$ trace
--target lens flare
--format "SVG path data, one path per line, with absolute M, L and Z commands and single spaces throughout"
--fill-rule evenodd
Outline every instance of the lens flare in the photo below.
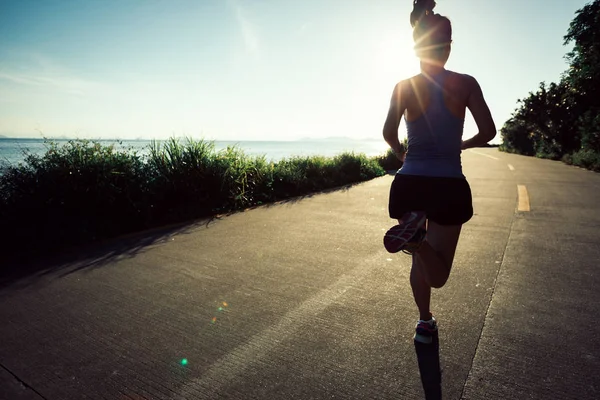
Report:
M 184 366 L 188 364 L 188 360 L 185 358 L 181 360 L 181 365 Z

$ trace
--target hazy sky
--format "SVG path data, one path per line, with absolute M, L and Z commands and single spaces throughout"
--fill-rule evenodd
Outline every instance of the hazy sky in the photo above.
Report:
M 0 135 L 49 136 L 128 138 L 161 138 L 184 135 L 217 139 L 248 140 L 252 139 L 283 140 L 305 137 L 347 136 L 379 138 L 394 83 L 419 72 L 418 60 L 414 56 L 409 16 L 412 0 L 92 0 L 60 1 L 0 0 Z M 439 0 L 436 11 L 451 18 L 454 30 L 454 47 L 447 69 L 474 75 L 480 82 L 499 129 L 515 109 L 517 99 L 536 89 L 541 81 L 557 81 L 567 66 L 563 55 L 572 48 L 561 45 L 575 11 L 583 7 L 588 0 Z M 466 124 L 465 137 L 477 133 L 470 116 Z

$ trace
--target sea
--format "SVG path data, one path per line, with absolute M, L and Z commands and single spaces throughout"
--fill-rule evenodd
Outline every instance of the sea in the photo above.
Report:
M 268 161 L 275 161 L 296 156 L 311 156 L 315 155 L 331 157 L 346 152 L 364 153 L 368 156 L 375 156 L 384 154 L 389 146 L 381 139 L 325 138 L 327 139 L 307 139 L 288 141 L 249 141 L 245 140 L 235 141 L 230 140 L 224 141 L 214 140 L 213 142 L 217 151 L 223 150 L 229 146 L 236 146 L 243 150 L 245 154 L 252 156 L 265 156 Z M 47 151 L 48 145 L 44 139 L 31 138 L 0 138 L 0 165 L 16 165 L 22 162 L 27 154 L 35 154 L 42 155 Z M 104 145 L 113 145 L 117 148 L 129 151 L 135 151 L 141 155 L 147 155 L 153 140 L 108 140 L 102 139 L 96 141 Z M 70 139 L 51 139 L 59 144 L 66 144 Z M 185 143 L 184 138 L 180 142 Z M 161 144 L 164 141 L 158 140 Z

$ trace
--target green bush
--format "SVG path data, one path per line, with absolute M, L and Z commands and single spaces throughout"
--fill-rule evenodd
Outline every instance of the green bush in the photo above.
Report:
M 129 149 L 120 149 L 85 140 L 71 141 L 63 145 L 47 141 L 48 150 L 42 156 L 27 154 L 23 164 L 4 167 L 0 179 L 0 238 L 6 250 L 0 257 L 28 256 L 61 249 L 66 246 L 80 244 L 160 225 L 208 216 L 363 181 L 385 174 L 376 157 L 369 158 L 362 154 L 346 153 L 333 157 L 297 157 L 269 163 L 265 157 L 251 157 L 235 146 L 216 152 L 213 142 L 171 139 L 163 144 L 153 143 L 147 156 L 142 156 Z
M 558 154 L 553 152 L 539 151 L 537 151 L 535 156 L 538 158 L 556 160 L 560 160 L 561 158 L 562 157 Z
M 570 154 L 565 154 L 562 158 L 562 162 L 566 163 L 564 164 L 572 165 L 573 163 L 573 156 Z
M 513 153 L 531 156 L 535 154 L 533 136 L 530 129 L 527 126 L 521 119 L 514 117 L 507 121 L 501 130 L 501 134 L 503 142 L 500 147 L 500 151 L 504 151 L 509 153 Z
M 394 153 L 392 149 L 389 149 L 386 153 L 378 158 L 378 163 L 384 170 L 389 171 L 394 171 L 400 169 L 403 165 L 403 164 Z
M 598 172 L 600 172 L 600 153 L 596 152 L 592 150 L 580 150 L 572 155 L 572 164 L 578 166 Z
M 1 207 L 0 215 L 3 241 L 9 244 L 17 240 L 17 245 L 26 240 L 27 246 L 49 248 L 71 241 L 80 242 L 98 239 L 136 228 L 144 223 L 143 209 L 146 202 L 147 174 L 141 157 L 128 150 L 116 150 L 114 146 L 104 146 L 88 141 L 71 141 L 63 146 L 50 142 L 46 153 L 42 156 L 28 154 L 23 164 L 8 167 L 0 177 Z

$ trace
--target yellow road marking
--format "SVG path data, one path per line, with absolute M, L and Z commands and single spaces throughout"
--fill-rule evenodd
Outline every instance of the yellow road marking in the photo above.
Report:
M 508 166 L 509 170 L 513 171 L 516 169 L 510 164 L 508 164 Z
M 529 212 L 531 211 L 530 206 L 530 202 L 528 193 L 526 187 L 523 185 L 518 185 L 518 211 L 525 212 Z

